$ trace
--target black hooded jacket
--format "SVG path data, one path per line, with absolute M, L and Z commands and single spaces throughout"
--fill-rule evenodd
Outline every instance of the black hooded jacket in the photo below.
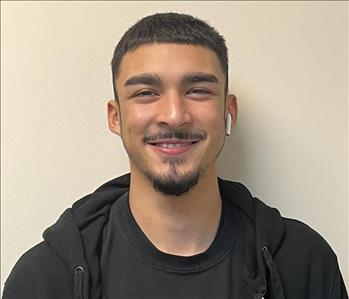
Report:
M 228 198 L 253 224 L 254 230 L 244 237 L 244 268 L 241 274 L 247 282 L 246 295 L 239 299 L 348 299 L 343 280 L 339 269 L 336 255 L 322 237 L 306 225 L 298 221 L 281 217 L 276 209 L 267 206 L 257 198 L 253 198 L 249 192 L 242 184 L 218 179 L 220 190 L 232 196 Z M 26 298 L 49 299 L 103 299 L 100 272 L 100 257 L 102 242 L 102 230 L 108 221 L 109 211 L 115 200 L 129 190 L 130 175 L 127 174 L 104 184 L 93 193 L 84 197 L 75 203 L 62 214 L 56 223 L 47 229 L 43 234 L 44 240 L 24 254 L 16 264 L 6 282 L 3 293 L 3 299 L 22 299 Z

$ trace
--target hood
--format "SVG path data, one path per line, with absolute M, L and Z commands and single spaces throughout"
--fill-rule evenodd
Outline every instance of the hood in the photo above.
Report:
M 242 274 L 250 287 L 255 291 L 255 299 L 263 298 L 267 294 L 268 298 L 279 299 L 285 299 L 280 277 L 275 263 L 273 257 L 277 252 L 282 242 L 284 235 L 284 222 L 279 211 L 275 208 L 269 207 L 256 197 L 253 197 L 246 187 L 242 183 L 228 181 L 218 178 L 219 186 L 221 193 L 232 201 L 235 206 L 246 216 L 245 219 L 247 231 L 243 234 L 244 253 L 243 260 L 244 268 Z
M 103 184 L 95 191 L 74 203 L 72 207 L 65 210 L 56 223 L 44 231 L 43 238 L 48 245 L 70 269 L 74 275 L 75 299 L 97 299 L 102 298 L 102 292 L 100 280 L 100 267 L 99 260 L 102 248 L 102 231 L 108 220 L 110 208 L 116 200 L 129 190 L 130 176 L 129 173 Z M 232 200 L 234 205 L 244 213 L 246 221 L 250 223 L 251 231 L 244 235 L 244 263 L 243 276 L 255 294 L 255 298 L 262 298 L 267 293 L 276 299 L 284 299 L 281 283 L 276 267 L 272 257 L 277 251 L 282 241 L 284 233 L 284 225 L 280 213 L 274 208 L 269 207 L 257 198 L 253 198 L 248 190 L 242 184 L 217 178 L 221 194 Z

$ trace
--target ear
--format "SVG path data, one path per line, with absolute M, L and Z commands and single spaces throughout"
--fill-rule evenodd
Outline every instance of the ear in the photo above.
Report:
M 111 100 L 109 100 L 107 104 L 107 112 L 108 124 L 109 128 L 111 131 L 112 132 L 120 136 L 121 136 L 121 119 L 119 103 L 115 102 L 117 101 L 113 99 Z
M 236 126 L 237 121 L 238 109 L 237 99 L 235 95 L 231 94 L 228 94 L 226 98 L 225 117 L 226 118 L 228 113 L 230 113 L 232 120 L 232 125 L 235 126 Z

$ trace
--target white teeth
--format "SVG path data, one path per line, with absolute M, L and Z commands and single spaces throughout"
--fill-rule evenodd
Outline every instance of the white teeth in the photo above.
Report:
M 156 145 L 161 147 L 168 148 L 173 148 L 177 147 L 186 146 L 190 145 L 190 143 L 178 144 L 170 144 L 160 143 Z

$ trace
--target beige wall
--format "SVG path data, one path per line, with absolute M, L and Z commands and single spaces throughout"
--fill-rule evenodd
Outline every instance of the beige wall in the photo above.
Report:
M 236 93 L 239 99 L 239 123 L 228 140 L 220 161 L 221 175 L 245 183 L 255 195 L 270 205 L 278 207 L 284 216 L 296 218 L 309 224 L 326 238 L 338 255 L 344 278 L 348 281 L 348 168 L 347 51 L 347 2 L 341 2 L 98 2 L 2 2 L 1 47 L 2 149 L 2 187 L 1 286 L 20 254 L 41 240 L 41 232 L 54 222 L 62 211 L 80 197 L 90 192 L 106 180 L 128 171 L 128 160 L 119 138 L 108 132 L 106 121 L 106 100 L 112 97 L 109 64 L 114 46 L 125 30 L 138 19 L 148 14 L 163 11 L 185 12 L 206 19 L 226 37 L 230 53 L 230 91 Z

